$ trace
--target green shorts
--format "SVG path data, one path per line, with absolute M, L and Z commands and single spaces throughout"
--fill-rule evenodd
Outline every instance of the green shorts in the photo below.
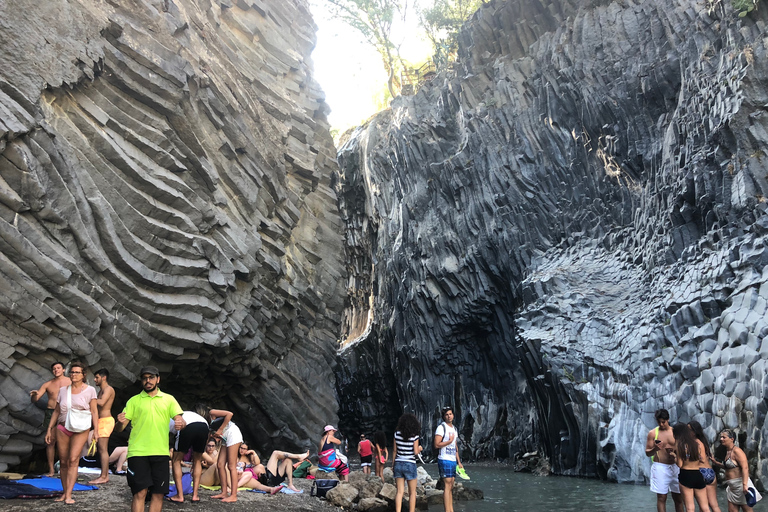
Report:
M 42 426 L 44 430 L 47 430 L 50 424 L 50 421 L 55 410 L 56 409 L 46 409 L 44 420 Z

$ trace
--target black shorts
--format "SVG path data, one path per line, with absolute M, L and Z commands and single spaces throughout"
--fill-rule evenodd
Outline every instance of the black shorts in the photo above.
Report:
M 185 454 L 192 448 L 193 452 L 198 453 L 203 453 L 208 439 L 209 431 L 209 425 L 199 422 L 189 424 L 179 432 L 174 445 L 174 450 Z
M 169 456 L 134 456 L 127 459 L 128 466 L 127 471 L 127 482 L 133 495 L 143 490 L 148 489 L 150 494 L 159 494 L 166 495 L 169 491 Z
M 267 485 L 269 487 L 274 487 L 280 485 L 285 480 L 286 476 L 276 475 L 272 474 L 268 469 L 266 469 Z
M 372 461 L 372 455 L 369 455 L 365 456 L 361 456 L 361 465 L 370 465 Z

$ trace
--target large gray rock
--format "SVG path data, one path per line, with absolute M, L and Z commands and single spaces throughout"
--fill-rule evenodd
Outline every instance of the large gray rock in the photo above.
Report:
M 356 487 L 346 482 L 343 482 L 327 492 L 326 497 L 329 502 L 336 506 L 340 507 L 349 508 L 356 502 L 359 500 L 359 493 Z
M 765 421 L 766 302 L 768 298 L 768 156 L 768 9 L 739 18 L 729 2 L 714 3 L 709 11 L 693 0 L 626 2 L 488 2 L 462 30 L 458 64 L 350 133 L 338 156 L 341 169 L 337 189 L 347 233 L 350 303 L 343 316 L 344 344 L 337 373 L 342 430 L 392 429 L 401 410 L 417 413 L 428 448 L 443 404 L 455 406 L 463 457 L 511 457 L 535 450 L 545 454 L 553 473 L 600 476 L 619 481 L 646 481 L 650 464 L 643 445 L 657 407 L 669 408 L 673 421 L 699 420 L 712 438 L 723 427 L 736 428 L 759 477 L 768 470 L 768 428 Z
M 386 512 L 389 510 L 389 506 L 387 502 L 381 499 L 373 497 L 364 498 L 359 501 L 357 510 L 361 512 Z
M 344 295 L 342 229 L 330 176 L 336 164 L 321 90 L 313 80 L 310 54 L 316 38 L 306 1 L 204 2 L 193 0 L 64 1 L 19 0 L 0 4 L 0 365 L 0 454 L 30 440 L 41 446 L 43 410 L 29 402 L 28 392 L 48 379 L 51 361 L 81 359 L 93 369 L 109 368 L 118 399 L 115 413 L 135 390 L 139 367 L 151 363 L 162 371 L 161 388 L 174 394 L 187 409 L 200 400 L 231 411 L 249 440 L 258 446 L 299 451 L 313 446 L 321 427 L 337 418 L 333 370 Z M 1 471 L 13 458 L 2 457 Z

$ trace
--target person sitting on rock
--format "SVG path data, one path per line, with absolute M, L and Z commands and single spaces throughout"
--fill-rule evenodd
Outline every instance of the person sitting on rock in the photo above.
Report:
M 336 449 L 334 445 L 341 445 L 342 441 L 335 437 L 337 429 L 329 424 L 324 427 L 324 433 L 320 443 L 318 454 L 320 467 L 333 468 L 343 481 L 348 481 L 349 470 L 348 466 L 339 459 L 336 454 Z
M 293 484 L 293 460 L 300 462 L 306 459 L 309 455 L 309 451 L 302 454 L 295 454 L 276 450 L 271 455 L 266 466 L 262 464 L 258 464 L 248 471 L 244 471 L 242 477 L 238 483 L 238 487 L 248 487 L 266 491 L 273 494 L 278 491 L 282 483 L 287 479 L 288 483 L 287 487 L 293 491 L 300 492 Z M 277 491 L 273 490 L 277 487 Z

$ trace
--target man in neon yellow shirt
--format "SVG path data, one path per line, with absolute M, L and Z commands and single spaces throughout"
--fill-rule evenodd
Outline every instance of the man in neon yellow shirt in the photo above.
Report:
M 169 491 L 169 447 L 168 424 L 170 419 L 174 419 L 176 430 L 180 430 L 185 426 L 182 417 L 182 409 L 173 396 L 163 393 L 158 387 L 160 379 L 159 372 L 156 367 L 148 366 L 141 369 L 140 377 L 144 391 L 128 400 L 124 410 L 118 416 L 117 432 L 122 430 L 131 422 L 132 428 L 129 439 L 127 458 L 128 465 L 127 474 L 127 482 L 133 494 L 131 510 L 135 512 L 143 512 L 147 491 L 151 492 L 150 512 L 161 512 L 163 503 L 163 498 Z

